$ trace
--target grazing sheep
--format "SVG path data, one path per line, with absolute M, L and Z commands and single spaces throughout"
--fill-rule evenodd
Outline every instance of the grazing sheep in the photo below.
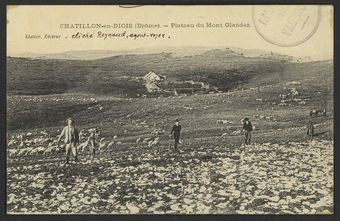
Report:
M 46 149 L 45 150 L 43 153 L 44 155 L 48 155 L 53 153 L 57 151 L 55 150 L 59 147 L 55 145 L 56 146 L 50 146 Z
M 17 155 L 16 154 L 21 150 L 13 149 L 9 149 L 8 152 L 9 152 L 8 155 L 9 157 L 13 157 Z
M 217 123 L 220 124 L 227 124 L 229 122 L 226 120 L 217 120 Z
M 42 140 L 41 143 L 44 144 L 48 143 L 52 141 L 52 139 L 48 138 L 46 138 Z
M 103 140 L 105 140 L 104 136 L 102 139 L 101 137 L 99 144 L 99 149 L 98 147 L 99 150 L 103 149 L 107 146 L 107 142 Z
M 44 136 L 47 137 L 49 134 L 48 135 L 47 131 L 43 131 L 39 132 Z
M 25 156 L 33 149 L 31 148 L 26 148 L 19 150 L 19 152 L 17 154 L 17 156 Z
M 233 130 L 232 135 L 237 135 L 241 134 L 241 131 L 239 130 L 235 131 L 234 132 Z
M 55 140 L 51 141 L 48 145 L 50 148 L 50 146 L 57 145 L 57 140 Z
M 33 155 L 43 154 L 45 150 L 45 148 L 43 147 L 38 147 L 36 148 L 35 148 L 28 154 Z
M 38 153 L 38 151 L 36 147 L 35 149 L 31 149 L 31 151 L 30 151 L 25 155 L 30 155 L 31 156 L 39 154 Z
M 113 141 L 109 143 L 108 144 L 106 148 L 109 149 L 110 149 L 114 146 L 115 142 L 116 141 Z
M 63 144 L 62 146 L 58 146 L 55 150 L 55 153 L 61 153 L 65 151 L 64 149 L 65 147 Z
M 113 135 L 113 140 L 107 144 L 106 149 L 109 149 L 113 147 L 116 142 L 117 138 L 117 135 L 115 135 L 114 137 Z
M 160 129 L 154 129 L 151 133 L 151 135 L 158 136 L 156 135 L 161 135 L 165 133 L 165 130 L 163 129 L 164 130 Z
M 9 147 L 17 143 L 15 140 L 10 140 L 7 145 Z
M 137 140 L 136 138 L 136 144 L 140 143 L 142 140 L 142 138 L 138 138 Z
M 23 142 L 22 142 L 18 145 L 17 149 L 21 149 L 25 147 L 25 143 Z
M 161 138 L 157 137 L 152 141 L 151 139 L 148 143 L 148 147 L 152 147 L 158 145 L 160 141 L 160 139 Z
M 153 142 L 151 139 L 149 142 L 148 140 L 148 147 L 151 147 Z
M 87 141 L 82 143 L 77 146 L 77 150 L 79 151 L 84 152 L 85 148 L 88 146 L 89 142 L 88 139 Z
M 144 140 L 143 138 L 143 143 L 147 143 L 153 139 L 151 138 L 145 138 Z
M 284 94 L 280 94 L 279 97 L 283 99 L 284 99 L 288 96 Z
M 228 133 L 224 133 L 220 136 L 223 137 L 229 136 L 228 135 Z
M 16 138 L 22 142 L 24 137 L 24 135 L 22 134 L 18 135 L 16 135 Z
M 301 82 L 299 81 L 290 81 L 292 82 L 287 82 L 286 85 L 301 85 Z
M 83 130 L 80 130 L 79 134 L 79 138 L 84 138 L 85 135 L 84 134 Z
M 192 107 L 184 106 L 184 109 L 189 110 L 193 110 L 193 108 Z

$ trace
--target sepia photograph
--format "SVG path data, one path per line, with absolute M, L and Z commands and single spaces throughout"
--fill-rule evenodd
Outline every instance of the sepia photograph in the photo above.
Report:
M 333 61 L 334 45 L 334 9 L 332 5 L 146 5 L 7 5 L 6 112 L 6 212 L 11 215 L 108 214 L 195 214 L 250 215 L 267 214 L 290 215 L 334 215 L 334 65 Z

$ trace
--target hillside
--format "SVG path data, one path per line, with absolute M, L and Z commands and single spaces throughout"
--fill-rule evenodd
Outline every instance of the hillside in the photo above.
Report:
M 14 94 L 28 95 L 72 93 L 83 92 L 98 94 L 106 94 L 116 96 L 120 96 L 124 95 L 133 96 L 146 93 L 144 85 L 140 82 L 136 81 L 136 77 L 141 77 L 151 71 L 166 76 L 169 82 L 180 82 L 189 80 L 193 80 L 206 83 L 212 87 L 222 91 L 227 91 L 250 81 L 254 78 L 266 78 L 275 73 L 283 73 L 289 63 L 280 57 L 272 56 L 247 57 L 228 48 L 224 49 L 217 49 L 206 51 L 202 53 L 190 56 L 178 57 L 170 53 L 138 54 L 119 55 L 102 59 L 92 60 L 73 60 L 39 59 L 7 57 L 7 88 L 8 94 Z

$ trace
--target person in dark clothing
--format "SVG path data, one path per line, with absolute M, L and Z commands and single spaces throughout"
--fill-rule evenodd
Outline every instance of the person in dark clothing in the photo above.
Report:
M 250 118 L 244 118 L 243 123 L 243 130 L 245 134 L 245 142 L 246 146 L 248 144 L 250 144 L 251 140 L 251 133 L 253 129 L 253 127 L 249 119 Z
M 91 156 L 91 161 L 93 161 L 95 157 L 96 147 L 96 143 L 95 136 L 97 132 L 96 130 L 91 130 L 90 135 L 88 138 L 88 142 L 90 146 Z
M 307 125 L 307 134 L 311 140 L 312 139 L 314 138 L 314 126 L 312 121 L 309 121 Z
M 179 142 L 181 129 L 181 125 L 179 125 L 179 121 L 178 118 L 175 122 L 175 124 L 172 129 L 171 132 L 171 136 L 173 132 L 174 136 L 174 140 L 175 140 L 174 148 L 177 152 L 177 146 Z

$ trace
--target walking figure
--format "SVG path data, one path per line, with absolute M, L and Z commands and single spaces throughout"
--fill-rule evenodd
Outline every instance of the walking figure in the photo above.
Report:
M 92 129 L 94 130 L 91 130 L 90 135 L 88 138 L 88 142 L 90 146 L 91 157 L 91 161 L 93 161 L 95 157 L 96 148 L 96 144 L 95 137 L 97 132 L 96 129 Z
M 313 139 L 314 135 L 314 126 L 312 122 L 313 121 L 309 121 L 307 125 L 307 136 L 309 136 L 309 138 Z
M 75 161 L 78 161 L 78 158 L 76 145 L 79 144 L 79 133 L 77 129 L 76 129 L 74 125 L 75 123 L 73 119 L 72 118 L 68 118 L 66 121 L 67 126 L 64 127 L 58 139 L 58 147 L 63 136 L 64 138 L 64 140 L 66 152 L 66 161 L 67 165 L 69 162 L 69 158 L 72 152 L 73 158 L 74 156 Z
M 178 118 L 175 122 L 175 124 L 172 129 L 171 131 L 171 135 L 170 133 L 171 136 L 173 132 L 174 136 L 174 142 L 175 140 L 174 148 L 176 152 L 177 150 L 177 146 L 180 141 L 179 142 L 180 138 L 181 126 L 179 123 L 179 122 Z
M 245 144 L 247 145 L 251 143 L 251 133 L 253 129 L 253 127 L 249 119 L 250 118 L 244 118 L 243 123 L 243 129 L 245 136 Z

